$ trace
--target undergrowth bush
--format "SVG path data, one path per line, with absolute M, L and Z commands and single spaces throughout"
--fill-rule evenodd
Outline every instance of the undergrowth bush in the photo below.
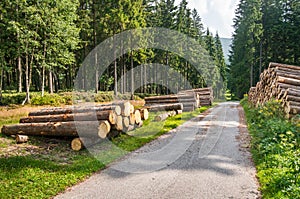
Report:
M 261 186 L 261 190 L 264 198 L 300 198 L 300 128 L 299 119 L 288 120 L 284 117 L 284 113 L 279 102 L 277 101 L 272 101 L 261 107 L 255 108 L 248 104 L 246 97 L 241 103 L 243 106 L 246 114 L 249 130 L 252 137 L 251 147 L 254 160 L 257 168 L 258 174 L 257 173 Z
M 32 98 L 31 100 L 31 104 L 34 105 L 46 105 L 59 106 L 60 104 L 64 104 L 65 102 L 63 97 L 57 94 L 51 94 L 53 95 L 47 94 L 43 95 L 45 96 L 38 95 Z
M 42 96 L 40 92 L 32 92 L 30 93 L 31 103 L 33 105 L 44 105 L 59 106 L 63 104 L 68 105 L 79 102 L 109 102 L 115 100 L 114 93 L 112 92 L 100 92 L 96 94 L 92 92 L 64 92 L 51 94 L 47 93 L 46 92 L 42 98 Z M 4 93 L 3 96 L 2 100 L 0 105 L 8 105 L 17 104 L 15 105 L 22 104 L 26 96 L 26 93 L 22 92 L 24 93 Z M 117 99 L 122 100 L 129 100 L 131 99 L 131 95 L 129 94 L 118 94 Z M 141 98 L 137 96 L 133 96 L 135 100 L 140 100 Z

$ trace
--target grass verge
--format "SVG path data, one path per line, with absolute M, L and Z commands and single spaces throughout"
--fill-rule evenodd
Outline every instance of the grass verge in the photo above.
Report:
M 249 131 L 252 137 L 251 149 L 257 170 L 257 174 L 261 187 L 263 198 L 300 198 L 300 128 L 299 117 L 291 120 L 285 119 L 280 103 L 276 101 L 269 102 L 264 107 L 254 108 L 249 105 L 246 98 L 240 103 L 243 105 L 246 115 Z
M 82 181 L 95 172 L 106 167 L 108 164 L 125 155 L 117 150 L 102 146 L 105 150 L 98 154 L 96 159 L 86 150 L 75 152 L 70 149 L 70 140 L 60 140 L 51 138 L 39 137 L 31 137 L 29 143 L 18 145 L 15 144 L 12 138 L 2 137 L 0 143 L 6 143 L 0 147 L 0 198 L 47 198 L 52 197 L 63 191 L 67 188 Z M 144 122 L 144 126 L 130 133 L 130 135 L 124 134 L 112 140 L 116 147 L 120 147 L 127 152 L 133 151 L 163 134 L 205 111 L 209 107 L 203 107 L 193 112 L 187 113 L 169 118 L 164 122 L 151 122 L 154 117 L 154 113 L 150 115 L 150 119 Z M 20 115 L 15 115 L 11 121 L 18 121 Z

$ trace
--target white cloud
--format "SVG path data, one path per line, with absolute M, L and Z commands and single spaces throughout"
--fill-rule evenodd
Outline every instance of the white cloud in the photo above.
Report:
M 195 8 L 197 9 L 199 13 L 203 23 L 206 27 L 209 27 L 210 31 L 214 33 L 215 34 L 217 30 L 219 34 L 222 37 L 228 38 L 232 36 L 233 28 L 232 29 L 234 14 L 234 12 L 238 3 L 238 0 L 187 0 L 190 8 Z M 179 4 L 180 0 L 176 0 L 176 3 Z

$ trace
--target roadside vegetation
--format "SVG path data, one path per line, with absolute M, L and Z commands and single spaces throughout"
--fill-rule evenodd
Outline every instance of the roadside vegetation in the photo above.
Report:
M 47 92 L 42 96 L 41 92 L 31 92 L 30 95 L 31 101 L 30 105 L 48 105 L 53 106 L 66 105 L 70 105 L 77 102 L 97 102 L 95 103 L 102 102 L 109 102 L 117 98 L 118 99 L 128 100 L 132 98 L 130 94 L 119 94 L 115 97 L 113 92 L 106 92 L 102 91 L 97 93 L 91 92 L 86 92 L 82 93 L 76 92 L 62 92 L 51 94 L 47 93 Z M 17 92 L 12 91 L 10 92 L 6 92 L 2 94 L 2 99 L 1 101 L 2 105 L 18 105 L 22 104 L 22 103 L 26 97 L 26 93 L 25 92 L 21 93 L 17 93 Z M 134 95 L 135 99 L 141 99 L 138 95 Z
M 117 150 L 104 146 L 99 146 L 104 149 L 98 154 L 96 160 L 86 149 L 78 152 L 75 152 L 70 149 L 70 140 L 66 139 L 56 139 L 44 137 L 31 137 L 28 143 L 17 145 L 12 137 L 0 136 L 0 198 L 47 198 L 52 197 L 63 191 L 67 188 L 85 179 L 95 172 L 104 168 L 110 163 L 125 155 Z M 155 139 L 208 109 L 208 107 L 202 107 L 196 111 L 168 118 L 165 122 L 151 122 L 155 115 L 151 113 L 150 118 L 144 122 L 144 126 L 130 133 L 130 135 L 124 134 L 111 140 L 116 147 L 119 147 L 128 153 L 137 149 L 149 142 Z M 13 109 L 14 113 L 9 116 L 10 123 L 17 123 L 20 117 L 22 117 L 26 111 L 21 111 L 19 115 L 17 109 Z M 0 116 L 0 128 L 6 123 L 7 113 Z
M 254 160 L 257 170 L 257 174 L 261 187 L 263 198 L 300 198 L 300 116 L 289 120 L 284 117 L 284 113 L 279 102 L 277 101 L 272 101 L 261 107 L 255 108 L 248 104 L 246 97 L 241 103 L 244 108 L 247 120 L 249 131 L 252 137 L 251 148 Z

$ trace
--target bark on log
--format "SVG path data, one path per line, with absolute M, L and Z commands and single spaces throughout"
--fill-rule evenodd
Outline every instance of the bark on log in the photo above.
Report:
M 298 74 L 287 72 L 283 72 L 279 71 L 281 72 L 276 72 L 276 75 L 279 76 L 289 78 L 300 80 L 300 70 Z
M 13 135 L 20 134 L 29 135 L 60 136 L 79 137 L 78 132 L 80 132 L 80 136 L 90 137 L 98 137 L 105 138 L 111 127 L 108 121 L 104 120 L 105 121 L 95 121 L 73 122 L 69 122 L 47 123 L 24 123 L 12 125 L 5 125 L 2 129 L 2 133 L 6 135 Z
M 298 86 L 299 88 L 300 84 L 300 80 L 289 78 L 284 77 L 280 76 L 279 76 L 277 80 L 279 83 L 290 84 L 288 85 Z
M 106 111 L 100 111 L 84 113 L 67 114 L 53 115 L 30 116 L 28 117 L 22 118 L 20 119 L 20 123 L 34 123 L 53 122 L 59 122 L 78 121 L 89 121 L 104 120 L 108 120 L 111 124 L 115 124 L 116 122 L 117 115 L 114 111 L 110 110 Z
M 289 95 L 288 95 L 283 98 L 283 99 L 287 101 L 289 101 L 300 102 L 300 97 Z
M 160 111 L 167 111 L 178 110 L 182 110 L 183 108 L 183 104 L 181 103 L 176 103 L 174 104 L 170 104 L 158 105 L 150 106 L 149 109 L 151 112 Z
M 288 95 L 293 96 L 300 97 L 300 86 L 299 89 L 292 89 L 290 88 L 286 90 L 285 91 L 283 95 L 283 99 L 284 98 Z
M 169 116 L 169 114 L 167 113 L 163 113 L 159 115 L 157 115 L 154 119 L 154 121 L 158 122 L 166 120 Z
M 295 66 L 291 65 L 283 64 L 271 62 L 269 65 L 269 68 L 279 67 L 280 68 L 286 68 L 296 70 L 300 70 L 300 67 L 299 66 Z
M 117 105 L 106 105 L 108 106 L 104 106 L 96 107 L 98 106 L 93 107 L 89 106 L 89 107 L 73 107 L 62 108 L 58 107 L 56 108 L 42 109 L 38 111 L 34 111 L 29 113 L 29 116 L 38 116 L 53 115 L 68 114 L 77 113 L 75 114 L 79 113 L 96 112 L 101 111 L 114 110 L 117 115 L 120 115 L 121 113 L 121 107 Z
M 145 98 L 145 102 L 147 103 L 153 101 L 168 100 L 177 100 L 179 97 L 179 95 L 163 95 L 165 96 L 161 96 L 147 97 Z M 181 99 L 186 99 L 187 97 L 187 99 L 191 98 L 190 95 L 180 95 Z
M 298 106 L 285 106 L 285 108 L 284 109 L 287 114 L 296 115 L 296 114 L 300 114 L 300 107 Z

